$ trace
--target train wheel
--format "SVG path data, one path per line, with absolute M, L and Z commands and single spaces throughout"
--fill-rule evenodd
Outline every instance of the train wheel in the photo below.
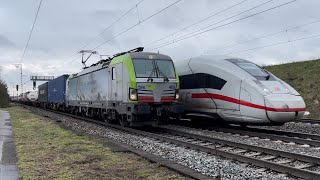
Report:
M 124 116 L 120 116 L 120 125 L 123 127 L 128 127 L 129 125 L 129 124 L 126 117 Z
M 242 124 L 239 126 L 243 129 L 245 129 L 247 126 L 248 125 Z

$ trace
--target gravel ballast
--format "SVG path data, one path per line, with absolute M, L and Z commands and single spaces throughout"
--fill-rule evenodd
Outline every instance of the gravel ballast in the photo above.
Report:
M 31 108 L 33 112 L 43 116 L 48 116 L 53 119 L 61 121 L 62 124 L 75 131 L 92 135 L 96 135 L 108 138 L 143 150 L 150 153 L 176 162 L 196 170 L 206 175 L 215 177 L 218 176 L 222 179 L 293 179 L 295 178 L 290 178 L 285 175 L 270 171 L 260 171 L 260 167 L 249 166 L 242 163 L 211 155 L 207 153 L 196 151 L 171 144 L 158 141 L 154 139 L 122 132 L 98 125 L 92 123 L 88 123 L 80 120 L 34 108 Z
M 312 134 L 319 135 L 320 133 L 320 124 L 301 123 L 288 122 L 283 125 L 279 126 L 253 126 L 253 127 L 269 129 L 280 130 L 285 131 L 289 131 L 293 132 L 302 133 Z
M 310 147 L 297 144 L 292 144 L 281 141 L 275 141 L 268 139 L 263 139 L 256 137 L 247 137 L 236 135 L 229 133 L 219 132 L 212 130 L 212 131 L 179 126 L 166 126 L 166 128 L 178 130 L 186 132 L 205 136 L 217 138 L 245 144 L 254 145 L 267 148 L 273 149 L 300 154 L 310 155 L 311 156 L 320 157 L 320 150 L 315 148 L 310 148 Z

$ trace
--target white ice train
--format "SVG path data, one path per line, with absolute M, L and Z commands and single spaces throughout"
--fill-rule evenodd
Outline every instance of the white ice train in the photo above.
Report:
M 38 92 L 36 91 L 28 91 L 28 92 L 20 94 L 18 100 L 23 103 L 26 104 L 31 104 L 36 103 L 36 102 L 38 99 Z
M 196 57 L 182 61 L 177 61 L 175 64 L 179 74 L 180 84 L 180 92 L 181 100 L 185 105 L 185 115 L 209 118 L 226 121 L 229 123 L 244 124 L 282 124 L 286 122 L 301 118 L 306 109 L 305 103 L 299 93 L 289 85 L 269 72 L 255 64 L 249 61 L 241 59 L 222 56 L 215 56 L 210 55 L 204 56 Z

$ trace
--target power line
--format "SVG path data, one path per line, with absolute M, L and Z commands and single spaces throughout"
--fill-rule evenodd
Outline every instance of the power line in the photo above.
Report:
M 30 40 L 33 32 L 36 21 L 38 16 L 39 12 L 42 2 L 42 0 L 40 0 L 40 1 L 36 14 L 32 27 L 28 38 L 27 43 L 24 50 L 23 54 L 21 58 L 20 63 L 20 65 L 26 53 L 27 49 L 29 45 Z
M 228 55 L 232 54 L 245 52 L 254 50 L 259 49 L 270 47 L 274 46 L 279 45 L 290 43 L 298 41 L 300 41 L 308 39 L 316 38 L 320 37 L 320 34 L 316 35 L 310 36 L 306 36 L 301 38 L 293 39 L 295 40 L 284 41 L 276 43 L 263 46 L 256 47 L 254 48 L 248 49 L 232 52 L 225 54 L 223 55 Z
M 244 20 L 257 15 L 267 12 L 280 7 L 287 5 L 296 1 L 297 0 L 293 0 L 286 3 L 281 4 L 265 10 L 261 11 L 257 13 L 252 14 L 227 23 L 211 28 L 195 34 L 186 37 L 182 36 L 185 38 L 180 37 L 175 39 L 171 42 L 169 42 L 165 44 L 159 46 L 152 49 L 150 50 L 153 50 L 161 48 L 175 43 L 183 40 L 188 39 L 195 36 L 211 31 L 215 29 L 217 29 L 221 27 L 229 25 L 234 23 L 237 22 Z
M 90 44 L 97 38 L 100 36 L 109 29 L 130 13 L 131 11 L 138 7 L 138 5 L 142 3 L 145 0 L 140 0 L 140 1 L 128 10 L 123 14 L 120 16 L 108 26 L 99 33 L 93 38 L 87 41 L 87 43 L 80 48 L 78 49 L 82 49 L 86 47 Z M 63 65 L 67 64 L 73 62 L 78 59 L 78 57 L 73 58 L 75 55 L 73 55 L 68 58 L 66 58 L 67 60 L 70 59 L 70 60 L 63 63 Z M 60 66 L 57 66 L 51 69 L 53 70 L 58 68 L 62 66 L 62 65 L 58 65 Z M 72 57 L 73 59 L 71 59 Z
M 262 3 L 248 9 L 239 13 L 229 17 L 221 20 L 215 23 L 211 24 L 207 26 L 194 31 L 189 33 L 185 35 L 183 35 L 172 40 L 167 41 L 159 45 L 158 46 L 158 47 L 164 45 L 165 45 L 179 39 L 190 35 L 206 29 L 213 26 L 221 23 L 228 20 L 250 11 L 264 5 L 273 1 L 274 0 L 269 0 L 267 1 Z
M 31 81 L 32 80 L 27 80 L 27 81 L 23 83 L 23 85 Z
M 82 47 L 79 49 L 82 49 L 86 47 L 90 44 L 97 38 L 100 36 L 109 29 L 123 18 L 126 16 L 140 4 L 145 0 L 140 0 L 137 4 L 127 11 L 122 15 L 119 17 L 112 23 L 107 27 L 91 40 L 88 42 Z
M 105 41 L 99 45 L 92 49 L 93 50 L 94 50 L 109 42 L 125 33 L 137 26 L 146 21 L 150 19 L 160 13 L 164 11 L 174 5 L 178 3 L 183 0 L 178 0 L 173 3 L 160 10 L 139 22 L 135 24 L 123 31 L 119 33 L 113 37 Z
M 163 40 L 178 33 L 183 31 L 193 26 L 198 24 L 211 18 L 222 13 L 235 7 L 242 4 L 247 1 L 249 0 L 244 0 L 240 2 L 239 2 L 216 13 L 210 15 L 200 20 L 185 27 L 177 31 L 175 31 L 175 32 L 163 37 L 151 42 L 143 46 L 145 46 L 145 47 L 153 44 Z
M 238 45 L 247 43 L 253 41 L 269 37 L 277 35 L 281 33 L 282 33 L 295 29 L 301 28 L 305 26 L 320 22 L 320 20 L 316 20 L 314 21 L 300 25 L 292 27 L 276 32 L 265 35 L 258 37 L 254 38 L 244 41 L 237 43 L 232 44 L 219 48 L 213 50 L 209 50 L 202 54 L 208 54 L 209 52 L 213 52 L 228 48 Z

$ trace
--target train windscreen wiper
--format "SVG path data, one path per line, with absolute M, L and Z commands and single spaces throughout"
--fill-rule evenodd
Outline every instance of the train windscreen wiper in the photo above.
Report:
M 159 68 L 158 67 L 158 72 L 163 76 L 164 80 L 164 82 L 169 82 L 169 80 L 167 76 L 162 72 L 161 72 Z
M 148 77 L 147 82 L 151 81 L 152 83 L 153 81 L 152 76 L 154 72 L 156 72 L 157 69 L 153 61 L 153 68 L 149 76 Z

